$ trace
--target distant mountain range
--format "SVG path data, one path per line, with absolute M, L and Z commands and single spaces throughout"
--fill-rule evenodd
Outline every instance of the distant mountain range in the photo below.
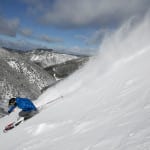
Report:
M 34 100 L 35 99 L 41 94 L 43 90 L 55 84 L 60 80 L 66 77 L 72 73 L 80 67 L 86 62 L 88 61 L 89 57 L 85 56 L 79 56 L 59 53 L 50 49 L 40 49 L 28 51 L 21 51 L 5 48 L 0 48 L 0 107 L 0 113 L 4 114 L 3 104 L 5 99 L 6 100 L 10 98 L 18 96 L 22 97 L 26 97 L 30 98 Z
M 29 51 L 24 53 L 25 57 L 26 55 L 30 60 L 31 61 L 40 66 L 50 74 L 55 77 L 58 78 L 62 78 L 66 77 L 72 73 L 80 67 L 86 62 L 89 60 L 89 56 L 78 55 L 66 54 L 54 51 L 55 50 L 49 49 L 36 49 L 38 50 Z

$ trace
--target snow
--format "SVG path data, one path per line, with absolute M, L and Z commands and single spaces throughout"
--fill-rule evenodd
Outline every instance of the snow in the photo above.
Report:
M 20 66 L 17 62 L 12 60 L 13 61 L 8 61 L 7 63 L 13 68 L 15 68 L 19 73 L 20 69 Z
M 40 106 L 43 104 L 45 108 L 37 115 L 7 133 L 2 133 L 3 127 L 9 122 L 13 121 L 19 110 L 6 117 L 1 119 L 0 124 L 0 146 L 2 150 L 8 150 L 12 149 L 19 150 L 70 150 L 150 150 L 150 79 L 150 45 L 149 41 L 150 37 L 150 33 L 149 29 L 150 25 L 150 17 L 146 16 L 142 23 L 130 27 L 125 25 L 113 34 L 105 38 L 100 48 L 100 54 L 94 58 L 83 68 L 79 70 L 65 80 L 50 88 L 38 98 L 35 105 Z M 45 105 L 45 104 L 51 101 L 54 102 Z
M 64 54 L 57 53 L 53 52 L 45 52 L 44 54 L 44 50 L 43 53 L 42 51 L 40 56 L 38 53 L 38 55 L 35 53 L 31 55 L 30 56 L 31 61 L 36 62 L 41 62 L 41 64 L 44 68 L 58 64 L 65 63 L 67 61 L 75 59 L 78 59 L 79 57 L 74 55 Z

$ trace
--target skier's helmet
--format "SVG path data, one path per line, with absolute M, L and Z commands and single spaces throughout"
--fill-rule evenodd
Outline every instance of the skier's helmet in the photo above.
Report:
M 14 105 L 15 105 L 16 101 L 16 99 L 15 98 L 11 98 L 9 101 L 9 105 L 8 103 L 9 106 Z

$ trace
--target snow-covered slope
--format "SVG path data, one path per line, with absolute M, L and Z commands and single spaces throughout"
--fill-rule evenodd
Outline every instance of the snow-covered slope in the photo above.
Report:
M 63 97 L 48 105 L 42 112 L 6 134 L 0 133 L 0 149 L 7 150 L 13 149 L 18 150 L 99 150 L 150 150 L 150 79 L 150 45 L 149 41 L 150 37 L 150 17 L 148 17 L 139 25 L 129 28 L 129 24 L 126 26 L 121 28 L 112 36 L 105 39 L 101 47 L 101 52 L 99 56 L 90 62 L 85 67 L 57 85 L 47 90 L 36 102 L 37 105 L 42 105 L 62 95 Z M 0 120 L 0 130 L 8 122 L 14 118 L 15 113 Z
M 38 49 L 40 50 L 35 50 L 27 52 L 24 54 L 27 55 L 30 59 L 30 60 L 41 65 L 44 68 L 49 67 L 55 65 L 61 64 L 67 62 L 65 61 L 73 60 L 81 57 L 79 57 L 79 56 L 67 54 L 59 53 L 52 50 L 48 50 L 44 49 L 46 50 Z
M 24 57 L 18 53 L 8 51 L 4 49 L 0 48 L 0 100 L 9 99 L 10 97 L 17 96 L 19 95 L 24 97 L 25 96 L 29 97 L 33 99 L 37 98 L 41 93 L 41 90 L 46 87 L 55 83 L 56 82 L 53 76 L 50 75 L 44 70 L 37 65 L 31 62 L 25 57 Z

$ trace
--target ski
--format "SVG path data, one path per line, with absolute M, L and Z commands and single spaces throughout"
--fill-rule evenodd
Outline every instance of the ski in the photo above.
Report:
M 7 124 L 3 130 L 4 134 L 5 133 L 14 128 L 23 122 L 24 122 L 24 119 L 20 120 L 19 121 L 10 123 L 8 125 Z

